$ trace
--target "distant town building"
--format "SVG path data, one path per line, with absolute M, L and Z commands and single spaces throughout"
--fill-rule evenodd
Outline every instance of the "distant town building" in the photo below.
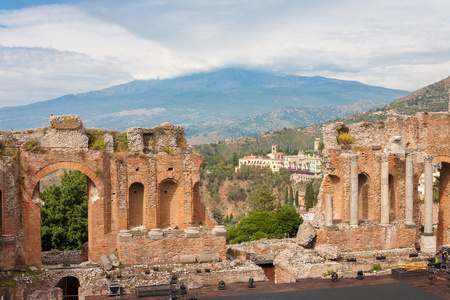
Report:
M 292 170 L 296 170 L 310 172 L 315 174 L 320 173 L 322 168 L 322 164 L 320 158 L 314 155 L 312 156 L 299 152 L 298 155 L 285 156 L 284 153 L 277 151 L 277 146 L 273 144 L 271 153 L 267 154 L 267 157 L 259 157 L 252 155 L 244 157 L 239 160 L 239 166 L 236 168 L 238 169 L 243 165 L 251 165 L 256 166 L 262 168 L 269 166 L 273 172 L 278 172 L 280 168 L 286 168 Z

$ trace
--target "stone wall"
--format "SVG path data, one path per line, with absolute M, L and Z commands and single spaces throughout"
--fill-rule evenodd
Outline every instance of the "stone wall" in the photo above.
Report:
M 141 230 L 170 227 L 182 229 L 201 225 L 211 228 L 215 226 L 215 222 L 208 217 L 208 211 L 202 206 L 198 189 L 201 157 L 186 147 L 183 128 L 166 123 L 154 128 L 132 128 L 124 132 L 90 128 L 85 129 L 80 118 L 74 115 L 52 116 L 50 120 L 51 126 L 47 128 L 32 130 L 0 132 L 0 232 L 4 237 L 0 238 L 1 269 L 10 269 L 18 265 L 41 265 L 40 214 L 41 204 L 39 182 L 44 176 L 58 169 L 77 170 L 87 175 L 88 199 L 88 225 L 89 261 L 97 262 L 101 254 L 110 254 L 116 249 L 117 235 L 121 230 L 129 230 L 137 227 Z M 166 184 L 171 184 L 173 197 L 169 199 L 166 195 Z
M 120 260 L 124 265 L 147 264 L 160 264 L 175 263 L 179 262 L 179 256 L 192 256 L 194 263 L 197 256 L 203 254 L 217 254 L 217 259 L 226 260 L 225 252 L 226 236 L 221 235 L 217 236 L 211 232 L 200 231 L 191 229 L 186 232 L 161 232 L 157 235 L 154 230 L 147 234 L 134 234 L 123 232 L 119 235 L 117 246 Z
M 379 250 L 402 248 L 414 248 L 416 240 L 416 228 L 409 229 L 404 226 L 403 223 L 399 223 L 386 227 L 379 226 L 379 223 L 365 223 L 356 228 L 353 228 L 346 224 L 338 224 L 338 230 L 330 231 L 322 228 L 317 231 L 317 245 L 327 244 L 333 246 L 338 246 L 341 251 L 356 251 Z
M 423 233 L 423 216 L 420 207 L 420 197 L 417 190 L 419 178 L 425 170 L 426 160 L 431 154 L 433 166 L 441 172 L 439 192 L 439 212 L 437 228 L 432 234 L 437 237 L 437 246 L 450 244 L 450 233 L 447 232 L 450 225 L 450 157 L 450 113 L 419 113 L 414 116 L 408 116 L 402 122 L 393 118 L 373 124 L 364 122 L 353 124 L 334 123 L 326 125 L 323 130 L 324 148 L 323 154 L 324 178 L 317 207 L 315 225 L 318 230 L 317 245 L 324 244 L 336 245 L 344 249 L 350 245 L 366 248 L 381 249 L 411 247 Z M 325 195 L 332 195 L 332 216 L 334 225 L 325 229 Z M 355 189 L 358 210 L 356 224 L 348 225 L 351 221 L 352 184 Z M 349 145 L 339 144 L 338 138 L 339 132 L 347 132 L 355 139 Z M 406 192 L 408 183 L 413 186 L 411 207 L 407 207 Z M 406 160 L 411 157 L 413 174 L 407 183 Z M 388 205 L 383 219 L 383 183 L 387 190 Z M 386 159 L 387 175 L 382 174 L 383 159 Z M 352 176 L 351 171 L 352 160 L 356 163 L 356 173 Z M 412 219 L 407 221 L 407 210 L 412 211 Z M 380 224 L 383 220 L 387 220 L 387 224 Z

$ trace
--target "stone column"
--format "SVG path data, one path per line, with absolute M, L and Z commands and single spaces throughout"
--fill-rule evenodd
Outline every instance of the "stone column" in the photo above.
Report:
M 352 155 L 350 156 L 351 162 L 351 183 L 350 181 L 351 189 L 350 212 L 350 225 L 354 227 L 358 227 L 358 161 L 359 155 Z
M 430 253 L 434 253 L 436 250 L 436 238 L 433 234 L 433 178 L 433 167 L 432 163 L 433 155 L 425 155 L 425 186 L 424 221 L 424 232 L 421 238 L 421 252 Z
M 381 174 L 381 222 L 380 222 L 383 227 L 383 225 L 385 226 L 389 224 L 389 154 L 385 153 L 383 155 L 382 153 Z
M 433 167 L 432 163 L 433 155 L 425 155 L 425 189 L 424 212 L 424 236 L 433 236 Z
M 333 196 L 331 195 L 325 195 L 325 229 L 328 230 L 338 230 L 338 228 L 337 226 L 333 224 Z
M 408 154 L 406 158 L 406 163 L 405 186 L 405 221 L 404 223 L 407 228 L 415 228 L 416 226 L 413 220 L 413 165 L 412 154 Z

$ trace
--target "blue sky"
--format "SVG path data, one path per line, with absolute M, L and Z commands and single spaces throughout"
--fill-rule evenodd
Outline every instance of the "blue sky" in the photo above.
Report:
M 0 107 L 25 104 L 77 93 L 100 89 L 138 79 L 166 78 L 229 67 L 238 67 L 309 76 L 317 75 L 348 80 L 354 80 L 373 85 L 412 91 L 450 76 L 450 1 L 444 0 L 396 0 L 359 1 L 351 0 L 332 1 L 328 0 L 307 1 L 299 0 L 106 0 L 26 1 L 0 0 L 0 101 Z

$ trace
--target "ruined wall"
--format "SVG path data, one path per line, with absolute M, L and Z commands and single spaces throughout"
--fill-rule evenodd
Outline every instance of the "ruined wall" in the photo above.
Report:
M 120 231 L 135 228 L 146 231 L 155 228 L 177 227 L 181 229 L 202 224 L 211 228 L 216 224 L 210 219 L 194 191 L 194 186 L 199 183 L 200 156 L 186 147 L 183 128 L 166 123 L 154 128 L 131 128 L 124 132 L 84 128 L 81 120 L 77 115 L 51 116 L 49 128 L 21 131 L 0 132 L 0 232 L 2 236 L 0 240 L 0 269 L 10 269 L 17 265 L 41 265 L 40 214 L 41 204 L 39 182 L 44 176 L 58 169 L 78 170 L 87 176 L 88 198 L 88 214 L 89 258 L 90 262 L 97 262 L 101 254 L 110 254 L 116 249 L 117 235 Z M 164 196 L 166 182 L 175 183 L 172 191 L 174 195 L 173 201 Z M 167 221 L 160 217 L 170 215 Z
M 157 239 L 147 234 L 141 235 L 123 236 L 118 238 L 117 249 L 122 263 L 127 265 L 144 264 L 176 263 L 175 257 L 179 255 L 189 255 L 196 256 L 202 254 L 218 254 L 221 260 L 225 260 L 226 246 L 226 236 L 217 236 L 212 233 L 202 232 L 197 231 L 198 234 L 186 234 L 182 232 L 174 233 L 166 233 Z
M 333 221 L 339 228 L 335 231 L 320 229 L 317 236 L 317 243 L 335 245 L 346 248 L 348 244 L 364 248 L 385 249 L 412 246 L 423 229 L 420 212 L 420 198 L 417 190 L 419 178 L 425 168 L 425 155 L 433 155 L 433 164 L 441 171 L 439 221 L 435 233 L 439 245 L 449 244 L 450 240 L 447 232 L 450 225 L 449 186 L 450 160 L 450 114 L 445 113 L 419 113 L 414 116 L 408 116 L 402 122 L 390 117 L 386 122 L 349 124 L 337 123 L 326 125 L 323 130 L 324 146 L 324 156 L 323 163 L 325 176 L 317 209 L 316 226 L 324 229 L 325 206 L 324 201 L 325 195 L 333 195 Z M 402 228 L 405 217 L 406 157 L 411 155 L 413 163 L 413 220 L 416 226 L 413 230 Z M 381 173 L 382 157 L 388 155 L 388 173 L 387 184 L 389 188 L 389 221 L 393 227 L 386 229 L 379 225 L 381 217 Z M 357 155 L 358 195 L 358 220 L 360 225 L 355 228 L 350 227 L 351 173 L 351 159 Z M 339 144 L 338 138 L 339 132 L 348 132 L 355 140 L 349 144 Z M 397 237 L 386 242 L 386 234 Z M 366 223 L 372 225 L 361 228 Z

